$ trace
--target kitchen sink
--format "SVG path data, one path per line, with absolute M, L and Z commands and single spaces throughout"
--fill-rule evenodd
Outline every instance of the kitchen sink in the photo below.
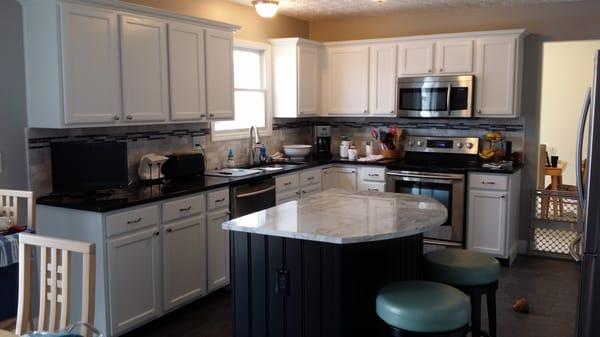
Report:
M 231 177 L 242 177 L 256 174 L 264 172 L 264 170 L 258 169 L 233 168 L 223 168 L 225 169 L 220 169 L 212 171 L 209 171 L 205 173 L 206 176 L 210 176 Z

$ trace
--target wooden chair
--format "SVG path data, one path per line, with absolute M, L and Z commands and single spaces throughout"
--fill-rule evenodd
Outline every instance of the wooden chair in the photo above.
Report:
M 35 230 L 35 202 L 34 193 L 30 191 L 0 189 L 0 216 L 7 216 L 12 217 L 15 224 L 22 225 L 26 225 L 30 229 Z M 19 205 L 21 199 L 26 201 L 27 205 L 27 217 L 25 221 L 21 218 L 22 213 L 19 212 Z
M 40 247 L 40 294 L 39 313 L 37 330 L 54 332 L 65 329 L 70 323 L 70 305 L 71 271 L 72 267 L 71 260 L 71 253 L 78 253 L 83 255 L 81 306 L 81 320 L 93 325 L 95 300 L 95 245 L 91 243 L 68 240 L 21 233 L 19 237 L 19 280 L 18 309 L 16 334 L 20 335 L 34 328 L 29 326 L 31 321 L 31 304 L 32 254 L 35 247 Z M 92 331 L 85 328 L 81 335 L 90 336 Z

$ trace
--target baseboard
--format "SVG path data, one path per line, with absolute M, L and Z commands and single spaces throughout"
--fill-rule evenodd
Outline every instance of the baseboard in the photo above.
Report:
M 518 243 L 518 254 L 523 255 L 528 255 L 528 244 L 527 240 L 519 240 Z

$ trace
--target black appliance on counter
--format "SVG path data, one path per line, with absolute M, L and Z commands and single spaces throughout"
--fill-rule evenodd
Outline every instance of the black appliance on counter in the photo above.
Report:
M 470 169 L 478 167 L 478 158 L 479 138 L 449 137 L 407 137 L 404 144 L 406 154 L 404 160 L 389 166 L 386 175 L 386 191 L 419 195 L 424 195 L 434 198 L 448 208 L 448 220 L 441 226 L 424 234 L 424 241 L 426 250 L 435 249 L 431 246 L 439 246 L 465 248 L 465 222 L 466 172 Z
M 331 126 L 321 125 L 316 125 L 314 128 L 314 156 L 317 158 L 329 158 L 332 156 L 331 149 Z
M 53 193 L 91 193 L 101 190 L 115 188 L 125 188 L 128 184 L 127 144 L 122 142 L 87 143 L 83 142 L 63 142 L 51 144 L 52 177 Z
M 162 166 L 161 170 L 166 179 L 178 179 L 204 175 L 205 171 L 205 156 L 201 153 L 173 153 L 175 154 L 165 155 L 169 158 Z

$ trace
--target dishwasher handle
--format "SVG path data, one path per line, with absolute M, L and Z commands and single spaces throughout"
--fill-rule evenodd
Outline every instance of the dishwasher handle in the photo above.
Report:
M 274 190 L 277 187 L 273 186 L 270 186 L 266 188 L 256 191 L 245 193 L 240 194 L 236 195 L 236 198 L 244 198 L 261 194 Z

